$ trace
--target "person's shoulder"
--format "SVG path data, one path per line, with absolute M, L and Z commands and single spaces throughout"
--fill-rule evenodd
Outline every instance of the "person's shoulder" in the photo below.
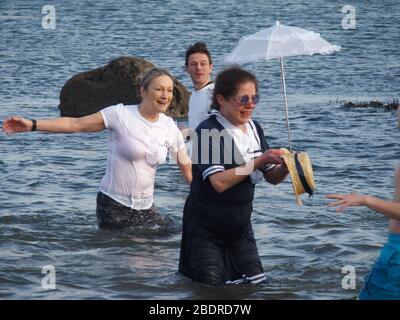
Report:
M 193 94 L 197 95 L 206 93 L 210 91 L 213 91 L 214 90 L 214 86 L 215 86 L 214 82 L 211 82 L 209 83 L 203 87 L 201 89 L 192 91 L 192 95 Z
M 196 131 L 198 130 L 205 129 L 212 129 L 217 128 L 217 125 L 215 116 L 211 115 L 213 116 L 211 116 L 204 120 L 197 126 Z
M 111 128 L 111 127 L 115 130 L 119 130 L 122 128 L 127 128 L 131 127 L 138 117 L 137 116 L 138 111 L 137 110 L 137 106 L 129 105 L 125 105 L 120 103 L 113 105 L 109 106 L 101 110 L 100 111 L 103 117 L 108 123 L 107 128 Z
M 117 104 L 104 107 L 102 110 L 111 110 L 119 108 L 123 106 L 123 104 L 121 103 Z
M 210 82 L 210 83 L 206 85 L 203 89 L 203 92 L 205 92 L 211 95 L 212 95 L 214 90 L 215 84 L 214 82 Z
M 258 123 L 260 122 L 254 119 L 249 120 L 252 122 L 253 122 L 257 129 L 258 127 L 259 131 L 260 129 L 263 130 L 263 129 L 260 123 Z
M 120 114 L 124 113 L 124 107 L 125 107 L 122 103 L 118 103 L 120 104 L 111 105 L 104 108 L 100 110 L 103 116 L 107 116 L 109 117 L 113 115 L 114 114 L 120 115 Z
M 262 126 L 257 120 L 252 119 L 249 121 L 252 121 L 258 134 L 262 140 L 264 140 L 263 137 L 266 139 L 268 138 L 265 136 L 268 130 L 264 130 L 264 128 Z
M 110 110 L 114 110 L 118 112 L 136 111 L 138 106 L 136 105 L 125 105 L 122 103 L 117 103 L 119 104 L 112 105 L 105 108 L 104 109 Z
M 138 105 L 126 105 L 121 103 L 117 105 L 121 110 L 134 111 L 138 111 Z
M 248 121 L 252 122 L 257 126 L 261 126 L 260 122 L 257 120 L 253 118 L 249 118 L 251 119 Z

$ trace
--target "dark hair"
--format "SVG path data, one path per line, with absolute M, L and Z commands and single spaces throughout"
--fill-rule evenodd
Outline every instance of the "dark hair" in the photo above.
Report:
M 254 83 L 256 87 L 256 91 L 258 94 L 258 82 L 254 74 L 242 69 L 238 66 L 232 66 L 224 70 L 219 73 L 216 78 L 215 83 L 213 95 L 212 108 L 219 109 L 220 107 L 216 98 L 218 94 L 227 99 L 236 95 L 238 91 L 240 85 L 245 83 L 250 82 Z
M 156 68 L 149 69 L 142 77 L 140 81 L 140 85 L 137 91 L 140 97 L 140 91 L 142 87 L 143 87 L 145 91 L 146 91 L 153 80 L 158 77 L 164 75 L 169 77 L 172 81 L 174 84 L 174 79 L 170 73 L 167 70 L 155 67 Z
M 187 48 L 185 55 L 185 66 L 188 66 L 188 62 L 190 55 L 197 53 L 201 53 L 207 55 L 209 62 L 209 64 L 212 64 L 212 60 L 211 55 L 208 49 L 206 44 L 202 42 L 197 42 Z

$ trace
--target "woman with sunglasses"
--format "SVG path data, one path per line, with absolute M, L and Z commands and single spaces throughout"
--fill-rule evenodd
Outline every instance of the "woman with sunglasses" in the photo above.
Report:
M 120 104 L 108 107 L 94 114 L 78 118 L 63 117 L 55 119 L 37 120 L 31 120 L 20 117 L 12 116 L 5 120 L 3 124 L 3 131 L 8 134 L 21 132 L 36 131 L 63 133 L 86 132 L 97 132 L 107 128 L 110 132 L 106 172 L 101 182 L 97 198 L 97 205 L 96 212 L 100 228 L 121 228 L 132 227 L 138 229 L 142 228 L 156 230 L 167 228 L 171 222 L 168 217 L 159 214 L 154 205 L 153 196 L 156 167 L 160 164 L 165 162 L 168 150 L 177 161 L 179 167 L 186 181 L 190 183 L 192 177 L 190 160 L 186 154 L 182 135 L 172 119 L 164 114 L 173 99 L 173 78 L 167 71 L 155 68 L 147 72 L 141 81 L 140 92 L 143 101 L 138 105 L 126 105 Z
M 214 285 L 246 283 L 260 283 L 265 281 L 266 277 L 262 267 L 252 229 L 251 216 L 255 184 L 264 179 L 273 184 L 277 184 L 283 181 L 289 172 L 281 159 L 282 151 L 269 148 L 261 126 L 251 118 L 253 112 L 259 99 L 257 81 L 254 75 L 238 67 L 232 67 L 221 72 L 216 78 L 211 116 L 202 122 L 196 129 L 196 134 L 193 140 L 192 161 L 193 179 L 190 192 L 184 208 L 183 224 L 179 272 L 193 280 Z

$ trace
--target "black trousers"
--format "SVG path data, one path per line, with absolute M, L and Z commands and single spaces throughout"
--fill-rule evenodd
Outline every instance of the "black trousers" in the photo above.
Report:
M 185 205 L 179 268 L 179 272 L 195 281 L 201 282 L 212 285 L 221 285 L 229 283 L 260 283 L 266 280 L 259 256 L 250 220 L 252 208 L 252 203 L 230 206 L 205 203 L 189 197 Z
M 97 203 L 96 212 L 99 228 L 108 229 L 114 229 L 131 228 L 149 230 L 156 230 L 167 226 L 173 224 L 173 221 L 167 216 L 162 215 L 159 213 L 154 205 L 150 208 L 145 210 L 135 210 L 125 206 L 99 191 L 97 195 Z

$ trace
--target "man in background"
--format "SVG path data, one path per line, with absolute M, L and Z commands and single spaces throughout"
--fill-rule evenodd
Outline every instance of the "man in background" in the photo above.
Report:
M 202 42 L 197 42 L 187 48 L 185 55 L 185 65 L 186 71 L 190 76 L 193 84 L 194 90 L 191 94 L 189 102 L 189 109 L 188 116 L 189 128 L 193 131 L 198 125 L 198 124 L 207 118 L 207 114 L 211 107 L 212 97 L 214 86 L 214 84 L 211 80 L 211 74 L 213 70 L 212 58 L 206 44 Z

